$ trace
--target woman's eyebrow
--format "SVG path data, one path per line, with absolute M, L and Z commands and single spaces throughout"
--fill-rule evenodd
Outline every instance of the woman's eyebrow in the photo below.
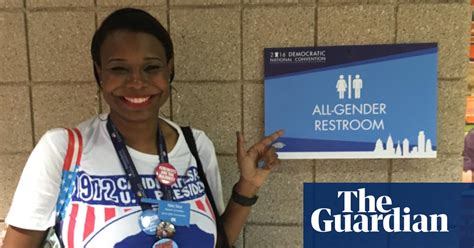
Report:
M 143 59 L 148 60 L 157 60 L 161 62 L 162 61 L 161 58 L 157 57 L 146 57 Z
M 126 59 L 118 58 L 110 58 L 107 62 L 107 63 L 116 62 L 122 62 L 126 61 Z M 162 59 L 158 57 L 145 57 L 144 60 L 156 60 L 160 62 L 162 62 Z
M 107 63 L 114 62 L 121 62 L 125 61 L 125 59 L 117 58 L 112 58 L 108 60 Z

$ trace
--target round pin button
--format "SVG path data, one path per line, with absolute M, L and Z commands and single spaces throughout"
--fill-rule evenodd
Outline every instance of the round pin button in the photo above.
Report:
M 177 171 L 171 164 L 167 163 L 160 163 L 155 170 L 155 174 L 159 182 L 165 185 L 169 186 L 175 183 L 177 179 L 178 174 Z
M 178 248 L 178 247 L 177 243 L 170 239 L 165 238 L 158 241 L 151 247 L 154 248 Z
M 176 231 L 175 227 L 172 223 L 163 221 L 159 223 L 156 229 L 156 234 L 159 239 L 166 238 L 171 238 L 175 235 Z
M 156 233 L 157 227 L 160 222 L 158 214 L 154 211 L 149 209 L 144 211 L 143 211 L 139 218 L 139 225 L 142 231 L 149 235 L 156 235 Z

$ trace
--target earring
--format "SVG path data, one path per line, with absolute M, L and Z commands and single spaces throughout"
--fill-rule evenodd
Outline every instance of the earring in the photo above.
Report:
M 158 115 L 159 118 L 161 116 L 167 119 L 172 119 L 171 117 L 172 113 L 171 112 L 172 110 L 169 111 L 169 114 L 165 114 L 162 110 L 162 108 L 160 108 Z M 172 86 L 171 88 L 170 95 L 168 100 L 171 107 L 172 105 Z
M 95 107 L 96 113 L 96 114 L 101 121 L 105 121 L 107 120 L 106 118 L 102 119 L 101 117 L 102 113 L 102 107 L 100 94 L 101 92 L 101 88 L 98 88 L 95 96 L 96 104 L 96 109 Z M 102 84 L 102 81 L 99 82 Z
M 172 106 L 176 104 L 176 109 L 175 113 L 173 110 L 173 114 L 179 114 L 181 107 L 182 107 L 181 102 L 181 98 L 182 98 L 177 89 L 172 85 L 171 87 L 171 91 L 172 93 L 174 90 L 176 97 L 176 101 L 174 100 L 175 98 L 173 97 L 172 98 Z M 170 94 L 173 96 L 173 94 L 174 93 Z M 173 107 L 172 109 L 174 109 Z

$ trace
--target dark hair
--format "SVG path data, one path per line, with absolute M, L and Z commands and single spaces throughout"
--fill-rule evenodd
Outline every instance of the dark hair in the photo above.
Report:
M 119 30 L 125 30 L 135 32 L 141 32 L 153 35 L 155 37 L 161 42 L 165 50 L 167 62 L 174 56 L 173 51 L 173 46 L 171 38 L 169 34 L 159 21 L 147 12 L 139 9 L 131 8 L 125 8 L 114 11 L 107 17 L 96 31 L 92 39 L 91 52 L 93 62 L 100 66 L 100 47 L 108 35 L 113 32 Z M 101 88 L 98 72 L 94 64 L 93 66 L 94 70 L 94 75 L 97 83 Z M 170 83 L 174 77 L 174 71 L 172 71 L 170 77 Z

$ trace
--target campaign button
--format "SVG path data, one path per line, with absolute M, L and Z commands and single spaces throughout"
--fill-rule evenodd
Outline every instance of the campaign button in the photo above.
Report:
M 154 248 L 178 248 L 178 245 L 173 240 L 169 239 L 162 239 L 158 241 L 151 247 Z
M 156 233 L 157 237 L 161 239 L 164 238 L 171 238 L 175 235 L 176 231 L 176 230 L 175 226 L 171 223 L 169 222 L 163 221 L 159 223 L 156 229 Z
M 171 164 L 167 163 L 160 163 L 155 170 L 155 174 L 156 176 L 158 181 L 163 184 L 169 186 L 175 183 L 177 179 L 178 175 L 177 171 Z
M 149 235 L 155 235 L 157 227 L 160 222 L 158 214 L 154 211 L 149 209 L 144 211 L 143 211 L 139 218 L 139 225 L 142 231 Z

